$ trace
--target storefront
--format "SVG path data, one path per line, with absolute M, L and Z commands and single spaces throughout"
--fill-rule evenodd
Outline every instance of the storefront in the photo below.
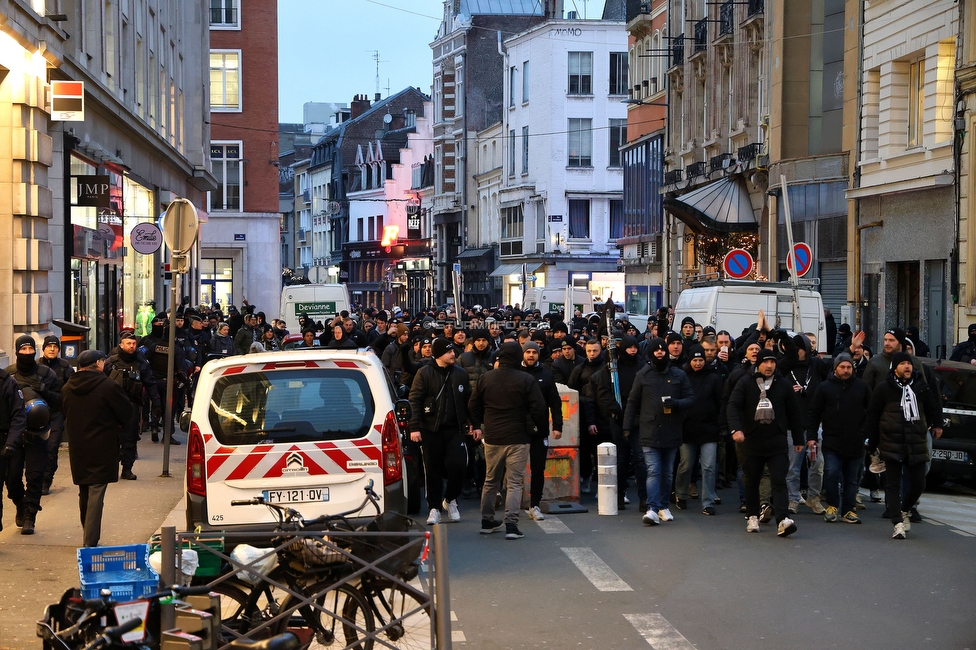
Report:
M 154 191 L 127 175 L 123 166 L 105 162 L 97 163 L 77 151 L 70 154 L 70 227 L 68 231 L 70 258 L 70 272 L 67 279 L 71 322 L 90 328 L 88 345 L 105 351 L 115 347 L 120 329 L 135 327 L 139 308 L 156 299 L 159 252 L 140 253 L 133 249 L 131 239 L 133 228 L 142 223 L 154 224 L 158 220 L 157 204 Z

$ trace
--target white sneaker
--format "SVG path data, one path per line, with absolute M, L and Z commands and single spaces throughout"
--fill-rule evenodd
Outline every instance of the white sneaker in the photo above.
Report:
M 760 532 L 760 527 L 759 518 L 756 516 L 749 516 L 747 523 L 747 532 L 752 533 L 756 533 Z
M 669 508 L 664 508 L 666 509 L 661 509 L 658 513 L 659 518 L 663 522 L 669 521 L 673 521 L 674 519 L 673 515 L 671 514 Z
M 797 530 L 797 528 L 793 520 L 789 518 L 784 518 L 778 525 L 777 535 L 781 537 L 786 537 L 788 536 Z
M 894 525 L 894 529 L 892 539 L 907 539 L 907 532 L 904 523 L 898 523 Z
M 642 520 L 645 525 L 652 526 L 660 524 L 660 519 L 657 513 L 652 509 L 648 509 Z
M 426 523 L 429 525 L 439 524 L 441 520 L 440 511 L 437 509 L 431 509 Z
M 906 533 L 910 531 L 911 529 L 910 512 L 901 512 L 903 526 Z
M 881 490 L 870 490 L 870 502 L 882 502 L 884 494 Z
M 623 502 L 625 505 L 629 505 L 630 503 L 630 501 L 626 494 L 623 497 Z
M 443 508 L 447 511 L 450 521 L 455 522 L 460 522 L 460 515 L 456 499 L 449 502 L 445 499 L 443 502 Z
M 545 517 L 541 510 L 538 506 L 534 506 L 536 507 L 531 507 L 528 511 L 528 515 L 531 520 L 537 521 L 541 521 L 545 520 Z

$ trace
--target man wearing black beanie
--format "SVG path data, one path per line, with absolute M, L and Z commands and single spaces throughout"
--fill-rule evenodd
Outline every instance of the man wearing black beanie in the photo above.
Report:
M 64 422 L 63 413 L 59 410 L 52 413 L 50 434 L 46 443 L 48 457 L 42 487 L 42 495 L 49 495 L 54 476 L 58 468 L 58 453 L 63 434 Z M 53 371 L 63 386 L 74 371 L 73 367 L 65 360 L 60 357 L 61 346 L 60 339 L 53 335 L 47 335 L 43 341 L 41 363 Z

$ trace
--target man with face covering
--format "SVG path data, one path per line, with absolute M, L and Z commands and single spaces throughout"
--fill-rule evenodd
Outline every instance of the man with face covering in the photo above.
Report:
M 695 403 L 683 425 L 682 444 L 679 451 L 680 459 L 675 485 L 677 509 L 686 509 L 694 467 L 700 462 L 702 479 L 702 514 L 715 516 L 717 460 L 718 443 L 720 436 L 719 415 L 722 397 L 722 380 L 718 372 L 707 364 L 705 349 L 696 343 L 689 348 L 690 359 L 684 368 L 692 387 L 695 397 Z
M 154 408 L 162 412 L 157 384 L 150 365 L 137 349 L 135 334 L 130 330 L 123 330 L 120 334 L 120 343 L 104 364 L 104 373 L 121 387 L 133 405 L 133 412 L 129 422 L 126 426 L 121 441 L 121 457 L 122 469 L 121 478 L 125 480 L 136 480 L 137 476 L 133 473 L 132 469 L 137 456 L 137 445 L 140 435 L 141 405 L 143 400 L 143 392 L 147 392 Z
M 43 482 L 47 464 L 47 452 L 46 441 L 40 435 L 33 435 L 28 426 L 23 437 L 23 443 L 8 460 L 6 479 L 7 492 L 17 509 L 16 524 L 21 527 L 21 535 L 33 534 L 43 488 Z M 24 334 L 15 340 L 16 362 L 5 370 L 16 380 L 21 391 L 25 404 L 29 406 L 32 399 L 36 397 L 45 401 L 51 414 L 61 411 L 61 382 L 56 373 L 45 365 L 37 363 L 34 338 Z
M 956 345 L 951 354 L 949 360 L 976 365 L 976 322 L 968 326 L 968 339 Z
M 64 421 L 63 412 L 59 410 L 51 414 L 51 433 L 45 444 L 48 456 L 42 489 L 43 496 L 49 494 L 53 478 L 58 468 L 58 453 L 63 434 Z M 42 356 L 39 362 L 54 371 L 63 386 L 74 371 L 73 367 L 65 360 L 60 357 L 61 346 L 60 339 L 53 335 L 47 335 L 43 341 Z

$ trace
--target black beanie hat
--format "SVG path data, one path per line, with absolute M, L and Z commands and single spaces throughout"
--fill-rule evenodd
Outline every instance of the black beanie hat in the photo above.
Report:
M 896 369 L 899 364 L 906 361 L 912 364 L 912 359 L 911 355 L 906 352 L 897 352 L 892 355 L 891 362 L 891 366 L 892 370 Z
M 46 335 L 43 341 L 42 349 L 46 348 L 50 344 L 55 344 L 60 350 L 61 346 L 60 339 L 56 336 L 52 335 Z
M 683 340 L 680 334 L 674 332 L 670 332 L 666 338 L 666 344 L 670 345 L 671 343 L 676 342 L 682 342 Z
M 639 344 L 636 338 L 628 335 L 624 335 L 626 336 L 621 337 L 619 347 L 623 350 L 632 347 L 638 347 Z
M 35 340 L 31 336 L 27 335 L 21 335 L 16 339 L 15 344 L 15 349 L 18 354 L 20 349 L 27 346 L 36 347 Z
M 899 327 L 895 327 L 890 329 L 885 332 L 887 334 L 891 334 L 895 338 L 896 338 L 901 345 L 904 346 L 906 335 L 905 331 Z
M 972 336 L 975 332 L 976 334 L 976 323 L 972 323 L 974 324 L 970 324 L 968 328 L 968 332 L 969 336 Z
M 436 337 L 432 343 L 432 355 L 435 359 L 442 356 L 453 349 L 453 343 L 446 338 L 442 337 Z
M 664 340 L 659 337 L 656 337 L 649 340 L 647 347 L 647 353 L 649 356 L 654 354 L 653 353 L 658 350 L 666 350 L 667 346 Z
M 692 317 L 688 316 L 684 318 L 683 318 L 681 322 L 681 328 L 683 329 L 684 325 L 689 324 L 690 324 L 695 327 L 696 323 Z
M 471 331 L 471 337 L 472 341 L 480 339 L 490 340 L 491 338 L 487 329 L 476 329 Z
M 767 349 L 763 349 L 758 353 L 756 363 L 757 365 L 761 363 L 766 360 L 770 359 L 778 362 L 775 352 Z
M 705 353 L 704 348 L 700 345 L 696 344 L 691 346 L 689 351 L 691 359 L 698 358 L 705 359 Z

